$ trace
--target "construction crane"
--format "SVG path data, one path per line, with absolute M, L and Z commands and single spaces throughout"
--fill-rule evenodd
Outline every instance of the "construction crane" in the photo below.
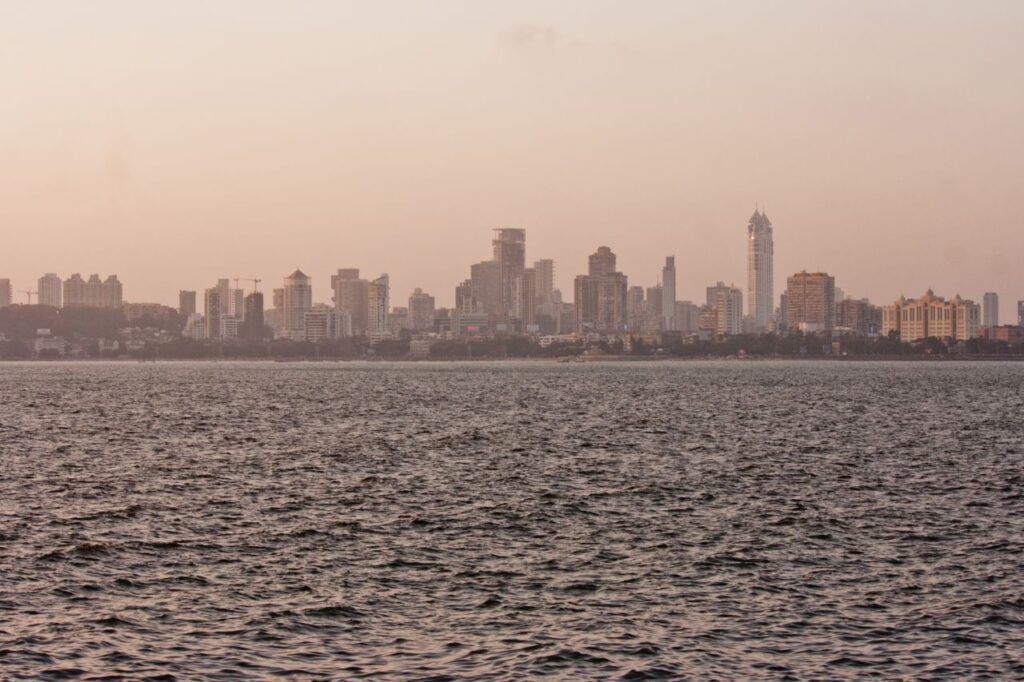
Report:
M 37 296 L 38 301 L 38 292 L 36 291 L 21 290 L 18 292 L 27 295 L 28 305 L 32 305 L 32 297 L 33 295 Z
M 258 291 L 258 287 L 262 280 L 257 278 L 235 278 L 236 285 L 236 289 L 239 281 L 244 281 L 253 283 L 253 290 L 254 292 Z

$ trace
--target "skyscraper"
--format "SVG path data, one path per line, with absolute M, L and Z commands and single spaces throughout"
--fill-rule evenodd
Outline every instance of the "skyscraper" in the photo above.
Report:
M 499 298 L 496 312 L 501 315 L 511 315 L 515 304 L 513 291 L 516 279 L 521 276 L 525 268 L 525 229 L 502 228 L 494 230 L 496 237 L 492 242 L 494 259 L 498 266 Z
M 0 280 L 0 307 L 5 307 L 11 305 L 12 301 L 12 289 L 10 279 L 5 278 Z
M 714 310 L 715 318 L 714 330 L 717 334 L 728 335 L 737 335 L 743 333 L 743 318 L 742 291 L 734 286 L 728 286 L 719 280 L 714 286 L 706 288 L 706 299 L 707 307 Z
M 1018 326 L 1024 327 L 1024 300 L 1017 302 Z
M 180 316 L 183 320 L 187 320 L 190 316 L 196 312 L 196 291 L 192 290 L 179 290 L 179 307 L 178 311 Z
M 759 332 L 765 332 L 769 330 L 772 315 L 774 309 L 773 276 L 773 227 L 766 214 L 756 209 L 748 224 L 748 315 L 753 319 L 755 330 Z
M 536 325 L 536 271 L 532 268 L 526 268 L 514 281 L 514 300 L 513 317 L 518 320 L 522 331 L 529 331 L 529 327 Z
M 62 307 L 75 307 L 79 306 L 92 307 L 121 308 L 123 301 L 123 287 L 116 275 L 110 275 L 103 281 L 98 274 L 92 274 L 86 282 L 79 273 L 75 273 L 62 283 L 63 297 Z
M 661 312 L 662 328 L 665 331 L 672 331 L 678 329 L 675 320 L 676 286 L 676 278 L 675 261 L 674 256 L 667 256 L 662 272 Z
M 479 262 L 471 266 L 471 277 L 470 277 L 472 296 L 479 308 L 478 312 L 493 314 L 499 312 L 501 295 L 500 266 L 496 260 Z
M 311 278 L 298 269 L 284 280 L 283 295 L 283 317 L 282 324 L 284 337 L 299 341 L 305 340 L 305 314 L 313 307 Z
M 435 301 L 434 297 L 423 292 L 421 288 L 416 288 L 410 296 L 408 305 L 410 321 L 410 328 L 414 331 L 422 331 L 431 330 L 433 326 L 435 307 Z
M 103 283 L 98 274 L 91 274 L 85 285 L 85 305 L 89 307 L 102 307 L 103 303 Z
M 350 319 L 353 334 L 361 335 L 366 333 L 368 325 L 368 292 L 369 282 L 359 277 L 359 269 L 355 268 L 338 269 L 337 274 L 332 276 L 331 283 L 336 312 L 346 313 Z
M 611 274 L 616 271 L 616 257 L 609 247 L 605 246 L 600 246 L 596 252 L 588 257 L 588 275 L 592 277 L 602 276 Z
M 242 331 L 240 335 L 249 340 L 259 340 L 263 338 L 265 322 L 264 321 L 264 301 L 263 294 L 258 291 L 254 291 L 245 297 L 244 304 L 244 315 L 242 325 Z
M 62 282 L 60 277 L 53 273 L 48 273 L 38 279 L 37 286 L 38 296 L 37 300 L 39 304 L 59 308 L 62 304 Z
M 589 257 L 588 275 L 580 275 L 575 278 L 575 302 L 576 330 L 581 333 L 591 332 L 605 334 L 619 334 L 627 329 L 627 300 L 628 278 L 615 270 L 616 260 L 615 254 L 606 246 L 602 246 Z
M 368 314 L 366 335 L 373 340 L 380 340 L 389 336 L 388 323 L 389 301 L 389 278 L 387 273 L 368 283 L 367 310 Z
M 791 331 L 831 332 L 835 325 L 835 290 L 834 277 L 822 272 L 812 273 L 804 271 L 788 277 L 786 295 L 786 325 Z
M 107 308 L 121 308 L 123 301 L 123 289 L 122 285 L 118 279 L 117 275 L 109 275 L 102 284 L 101 289 L 101 306 Z
M 536 288 L 537 292 L 536 299 L 538 304 L 549 304 L 553 303 L 552 298 L 554 287 L 554 261 L 551 259 L 543 259 L 535 262 L 533 268 L 536 274 Z
M 222 304 L 219 287 L 213 287 L 205 290 L 204 295 L 204 309 L 205 337 L 208 339 L 221 339 L 222 323 L 221 325 L 222 311 Z
M 641 330 L 645 313 L 645 304 L 644 287 L 637 285 L 628 287 L 627 294 L 627 324 L 630 332 L 638 332 Z
M 999 298 L 997 292 L 988 292 L 983 295 L 983 307 L 982 311 L 983 321 L 982 323 L 985 328 L 992 329 L 999 326 Z

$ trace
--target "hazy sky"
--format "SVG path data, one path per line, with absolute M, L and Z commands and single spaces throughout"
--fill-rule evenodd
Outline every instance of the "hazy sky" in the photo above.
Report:
M 261 277 L 267 291 L 298 265 L 314 278 L 314 299 L 329 302 L 329 274 L 340 266 L 392 275 L 394 305 L 419 285 L 448 305 L 471 263 L 489 257 L 491 227 L 526 228 L 528 259 L 555 258 L 558 286 L 571 297 L 571 283 L 597 245 L 610 245 L 632 284 L 653 285 L 666 254 L 677 255 L 679 298 L 702 299 L 704 287 L 720 279 L 745 286 L 745 224 L 758 201 L 776 225 L 776 293 L 795 269 L 827 269 L 846 292 L 882 303 L 932 287 L 941 295 L 1000 292 L 1004 322 L 1024 290 L 1024 2 L 864 2 L 510 1 L 186 2 L 0 0 L 0 275 L 27 289 L 43 271 L 119 274 L 128 300 L 176 303 L 178 289 L 211 287 L 217 277 Z

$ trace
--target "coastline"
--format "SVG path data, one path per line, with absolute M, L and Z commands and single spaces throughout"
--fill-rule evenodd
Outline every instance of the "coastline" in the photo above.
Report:
M 711 362 L 746 363 L 780 362 L 795 363 L 820 362 L 851 363 L 876 362 L 939 363 L 962 362 L 980 363 L 1003 362 L 1024 362 L 1024 356 L 957 356 L 923 355 L 831 356 L 751 356 L 745 357 L 727 356 L 671 357 L 657 356 L 624 356 L 608 355 L 590 357 L 572 356 L 550 357 L 509 357 L 501 358 L 479 357 L 453 358 L 379 358 L 369 357 L 328 359 L 311 357 L 305 358 L 234 357 L 230 358 L 144 358 L 119 357 L 113 358 L 30 358 L 0 359 L 0 366 L 22 364 L 251 364 L 425 364 L 543 363 L 572 365 L 602 363 L 707 363 Z

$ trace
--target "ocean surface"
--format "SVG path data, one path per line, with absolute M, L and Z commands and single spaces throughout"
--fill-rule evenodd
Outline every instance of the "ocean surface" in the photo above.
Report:
M 1024 677 L 1024 365 L 1011 363 L 734 362 L 682 363 L 254 364 L 0 364 L 0 680 L 70 679 L 560 679 Z

